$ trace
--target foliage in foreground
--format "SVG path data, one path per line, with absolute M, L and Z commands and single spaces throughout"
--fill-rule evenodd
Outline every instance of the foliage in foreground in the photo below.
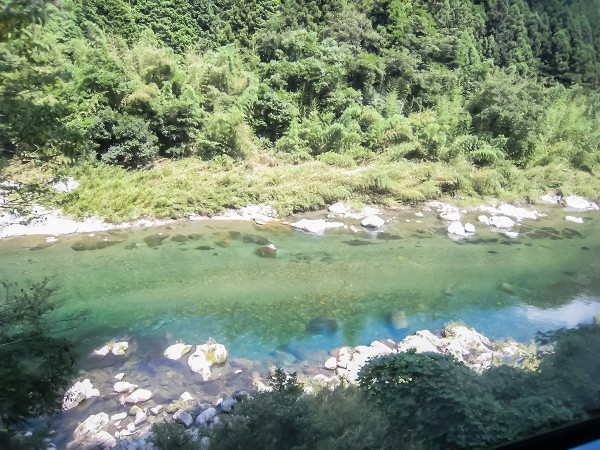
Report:
M 31 443 L 19 444 L 21 438 L 14 435 L 14 427 L 34 417 L 59 411 L 61 407 L 62 394 L 69 384 L 74 368 L 74 356 L 72 344 L 67 338 L 55 336 L 72 326 L 72 321 L 80 317 L 58 317 L 54 312 L 59 305 L 51 299 L 54 289 L 46 281 L 33 284 L 25 289 L 3 283 L 3 292 L 0 301 L 0 388 L 0 447 L 5 448 L 30 448 Z
M 508 366 L 495 367 L 481 374 L 475 373 L 451 357 L 437 354 L 410 352 L 373 359 L 364 367 L 359 376 L 358 386 L 343 385 L 333 390 L 323 388 L 314 395 L 305 395 L 294 374 L 289 375 L 278 369 L 271 380 L 273 392 L 257 394 L 253 399 L 245 401 L 210 432 L 211 449 L 238 449 L 247 448 L 282 449 L 342 448 L 346 449 L 411 448 L 469 448 L 488 447 L 521 438 L 600 412 L 600 361 L 596 355 L 600 344 L 600 326 L 581 326 L 576 329 L 540 334 L 539 342 L 553 344 L 554 352 L 543 355 L 539 370 L 532 372 Z

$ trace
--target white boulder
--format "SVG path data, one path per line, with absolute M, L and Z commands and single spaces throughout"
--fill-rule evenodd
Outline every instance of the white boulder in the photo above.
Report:
M 450 224 L 447 229 L 447 233 L 458 236 L 467 236 L 467 233 L 464 227 L 460 221 L 455 221 Z
M 461 220 L 461 216 L 459 210 L 454 205 L 440 204 L 437 209 L 440 218 L 447 221 L 454 222 Z
M 63 398 L 62 407 L 63 410 L 67 410 L 71 409 L 75 407 L 80 403 L 85 400 L 94 397 L 100 397 L 99 389 L 94 389 L 92 384 L 89 379 L 86 379 L 82 381 L 77 381 L 65 394 Z
M 299 230 L 319 235 L 323 234 L 325 230 L 335 228 L 339 228 L 344 226 L 344 224 L 339 222 L 328 222 L 322 219 L 312 220 L 307 219 L 303 219 L 298 222 L 290 224 L 292 227 Z
M 142 403 L 149 400 L 152 396 L 152 392 L 148 390 L 142 389 L 137 389 L 123 400 L 126 403 Z
M 572 195 L 564 197 L 564 202 L 566 206 L 571 208 L 583 210 L 598 210 L 598 206 L 594 203 L 587 200 L 579 196 Z
M 114 392 L 121 393 L 126 392 L 130 393 L 134 391 L 138 386 L 139 385 L 132 384 L 128 382 L 123 381 L 119 381 L 115 383 L 113 388 Z
M 105 356 L 111 351 L 111 347 L 107 344 L 100 348 L 93 351 L 93 355 L 96 356 L 104 357 Z
M 515 224 L 515 222 L 510 218 L 506 216 L 492 216 L 489 220 L 489 224 L 494 227 L 499 228 L 512 228 Z
M 486 225 L 490 225 L 490 219 L 488 216 L 484 215 L 480 215 L 479 217 L 478 215 L 478 221 Z
M 475 233 L 476 229 L 474 225 L 470 223 L 466 223 L 464 227 L 464 228 L 466 232 L 471 234 Z
M 165 351 L 163 355 L 172 360 L 177 360 L 186 354 L 191 350 L 193 346 L 181 343 L 177 343 L 168 347 Z
M 370 215 L 366 217 L 361 221 L 361 225 L 366 228 L 379 228 L 385 224 L 385 221 L 381 218 L 375 215 Z
M 84 422 L 79 424 L 75 430 L 73 436 L 73 440 L 66 446 L 67 450 L 81 450 L 104 449 L 112 448 L 116 446 L 116 439 L 105 430 L 109 423 L 109 416 L 104 412 L 88 417 Z
M 566 216 L 565 219 L 566 221 L 579 224 L 583 224 L 584 222 L 583 218 L 579 217 L 570 216 Z
M 324 364 L 325 369 L 331 370 L 335 370 L 337 367 L 337 360 L 335 357 L 331 357 L 327 359 Z
M 215 364 L 221 364 L 225 362 L 228 356 L 228 353 L 224 345 L 216 343 L 208 344 L 197 345 L 196 350 L 188 359 L 188 364 L 193 372 L 201 374 L 204 380 L 207 381 L 211 379 L 211 366 Z

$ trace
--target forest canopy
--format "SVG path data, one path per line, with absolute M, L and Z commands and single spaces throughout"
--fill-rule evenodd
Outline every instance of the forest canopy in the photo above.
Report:
M 132 170 L 150 168 L 157 159 L 190 157 L 214 162 L 225 169 L 240 162 L 256 160 L 278 166 L 312 162 L 345 169 L 375 165 L 386 168 L 407 162 L 448 164 L 441 176 L 418 175 L 422 186 L 413 189 L 398 182 L 398 175 L 378 173 L 378 181 L 362 187 L 370 196 L 382 192 L 400 201 L 416 201 L 445 194 L 496 195 L 517 185 L 519 169 L 529 169 L 542 190 L 562 187 L 555 173 L 572 170 L 595 174 L 600 164 L 600 3 L 596 0 L 413 0 L 249 0 L 107 0 L 3 0 L 0 12 L 0 154 L 6 158 L 25 160 L 95 161 Z M 550 168 L 542 176 L 535 168 Z

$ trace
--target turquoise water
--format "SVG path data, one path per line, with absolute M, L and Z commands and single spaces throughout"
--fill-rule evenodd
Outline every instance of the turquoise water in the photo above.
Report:
M 569 224 L 557 210 L 555 220 L 525 221 L 516 240 L 480 227 L 474 237 L 455 242 L 446 235 L 445 224 L 431 213 L 416 224 L 413 212 L 396 212 L 394 221 L 380 235 L 331 230 L 322 237 L 304 234 L 281 224 L 260 226 L 249 223 L 212 221 L 185 223 L 164 227 L 59 238 L 57 243 L 48 246 L 42 237 L 19 238 L 0 242 L 0 270 L 5 280 L 22 282 L 50 276 L 67 311 L 86 310 L 90 316 L 77 332 L 83 349 L 87 351 L 116 336 L 155 336 L 202 343 L 211 336 L 224 343 L 238 356 L 253 359 L 258 358 L 281 348 L 299 354 L 311 349 L 329 349 L 341 345 L 355 345 L 384 337 L 398 339 L 419 329 L 440 327 L 449 320 L 461 320 L 493 338 L 510 337 L 530 341 L 537 331 L 589 321 L 599 309 L 600 275 L 600 221 L 590 212 L 584 225 Z M 277 258 L 262 258 L 256 253 L 259 245 L 272 241 L 278 248 Z
M 330 349 L 343 345 L 367 344 L 376 339 L 389 338 L 397 340 L 420 329 L 439 329 L 448 321 L 459 320 L 494 339 L 509 337 L 528 342 L 537 332 L 589 322 L 600 309 L 600 223 L 597 213 L 584 213 L 585 224 L 577 225 L 564 221 L 564 210 L 547 208 L 550 219 L 529 220 L 516 227 L 520 237 L 512 240 L 481 225 L 473 237 L 459 241 L 448 238 L 446 224 L 429 211 L 417 222 L 413 210 L 389 212 L 386 217 L 392 220 L 381 233 L 353 232 L 347 229 L 330 230 L 323 236 L 307 235 L 280 223 L 261 226 L 245 222 L 207 221 L 83 236 L 58 237 L 58 242 L 49 244 L 40 236 L 0 241 L 0 273 L 5 281 L 25 283 L 51 277 L 65 313 L 85 310 L 89 317 L 72 333 L 78 343 L 80 377 L 89 377 L 102 393 L 102 398 L 84 402 L 80 407 L 58 416 L 56 424 L 65 434 L 57 442 L 66 442 L 77 422 L 97 411 L 118 412 L 120 407 L 110 392 L 115 372 L 123 371 L 131 382 L 153 387 L 156 403 L 171 401 L 185 390 L 208 404 L 219 394 L 250 384 L 252 373 L 264 371 L 270 364 L 298 367 L 309 376 L 312 370 L 301 361 L 321 365 Z M 188 369 L 184 360 L 170 363 L 161 357 L 164 348 L 177 340 L 200 344 L 212 337 L 229 349 L 231 370 L 218 381 L 205 383 Z M 114 338 L 127 338 L 132 345 L 125 358 L 92 359 L 87 354 Z M 277 258 L 260 257 L 256 250 L 269 241 L 277 247 Z M 467 214 L 464 221 L 476 222 L 477 213 Z

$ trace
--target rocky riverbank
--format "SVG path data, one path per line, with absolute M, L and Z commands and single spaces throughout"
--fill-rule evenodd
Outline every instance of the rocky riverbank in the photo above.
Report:
M 230 356 L 223 345 L 213 342 L 194 346 L 179 342 L 169 346 L 157 359 L 164 364 L 180 363 L 172 366 L 169 380 L 185 379 L 192 382 L 193 374 L 200 374 L 194 395 L 187 391 L 176 397 L 172 396 L 173 390 L 169 383 L 160 382 L 157 388 L 151 380 L 132 369 L 112 375 L 112 384 L 105 379 L 95 389 L 90 379 L 78 380 L 66 394 L 63 406 L 67 415 L 72 409 L 79 409 L 81 414 L 94 402 L 104 399 L 102 411 L 91 414 L 76 426 L 66 445 L 67 449 L 115 448 L 124 449 L 150 449 L 151 424 L 175 421 L 180 423 L 196 436 L 220 421 L 221 415 L 230 413 L 253 393 L 268 390 L 269 370 L 264 366 L 253 371 L 253 362 L 244 362 L 247 368 L 241 368 L 241 362 Z M 397 343 L 391 340 L 374 341 L 369 346 L 343 347 L 332 350 L 329 355 L 322 355 L 310 361 L 303 361 L 287 366 L 286 370 L 298 372 L 307 396 L 319 386 L 333 387 L 344 382 L 355 383 L 359 371 L 370 359 L 414 349 L 418 352 L 433 352 L 451 355 L 478 373 L 498 364 L 522 365 L 525 360 L 535 359 L 536 348 L 512 341 L 493 341 L 462 324 L 450 324 L 436 334 L 428 330 L 419 331 Z M 134 343 L 116 342 L 111 344 L 108 352 L 95 352 L 90 358 L 112 357 L 114 362 L 127 357 L 127 353 L 136 347 Z M 235 379 L 244 372 L 250 376 L 251 383 L 246 383 L 246 387 L 223 392 L 235 385 Z M 121 371 L 123 365 L 115 364 Z M 202 445 L 208 445 L 205 438 Z

